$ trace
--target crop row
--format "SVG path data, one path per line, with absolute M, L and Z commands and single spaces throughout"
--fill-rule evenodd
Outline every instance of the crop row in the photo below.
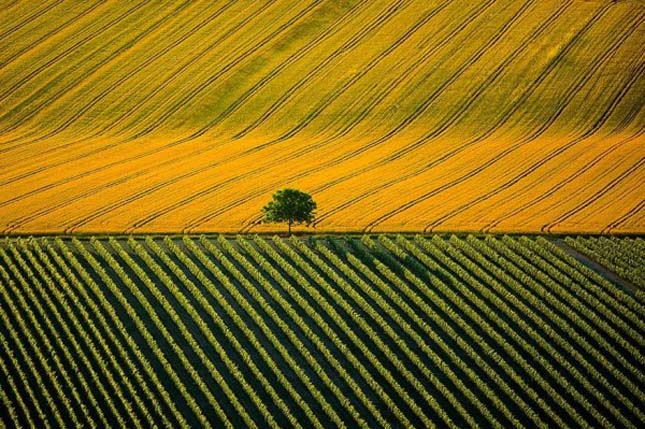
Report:
M 638 287 L 638 295 L 643 303 L 643 288 L 645 288 L 645 257 L 642 255 L 645 249 L 645 245 L 642 238 L 626 238 L 622 239 L 601 237 L 598 238 L 568 237 L 566 243 L 581 252 L 589 256 L 625 279 L 631 281 Z
M 638 428 L 645 416 L 642 304 L 632 291 L 577 261 L 561 243 L 533 237 L 412 237 L 380 235 L 376 237 L 291 239 L 252 237 L 115 238 L 99 239 L 5 239 L 0 245 L 0 358 L 2 423 L 8 427 L 208 427 L 213 424 L 227 428 L 428 427 L 577 427 Z M 623 261 L 643 258 L 639 239 L 607 239 L 616 247 L 624 244 L 632 254 L 615 256 Z

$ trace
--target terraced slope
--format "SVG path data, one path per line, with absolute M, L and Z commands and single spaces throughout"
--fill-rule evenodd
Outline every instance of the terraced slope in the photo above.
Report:
M 645 419 L 643 297 L 608 281 L 542 237 L 381 237 L 340 237 L 303 240 L 210 237 L 102 239 L 4 239 L 0 245 L 0 422 L 9 427 L 148 427 L 307 428 L 512 428 L 639 428 Z
M 274 190 L 291 185 L 312 192 L 320 207 L 317 230 L 424 230 L 645 232 L 645 215 L 642 185 L 645 181 L 643 133 L 645 8 L 642 1 L 525 0 L 433 1 L 392 0 L 139 2 L 52 0 L 37 3 L 22 0 L 0 3 L 0 225 L 5 233 L 116 231 L 256 231 L 259 209 Z

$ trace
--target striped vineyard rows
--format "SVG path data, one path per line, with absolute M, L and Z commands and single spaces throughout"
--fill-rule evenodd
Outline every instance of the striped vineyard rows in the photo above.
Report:
M 645 258 L 642 253 L 644 248 L 642 238 L 627 239 L 623 239 L 600 237 L 593 237 L 585 238 L 579 237 L 577 238 L 567 238 L 566 243 L 573 248 L 605 266 L 623 278 L 633 283 L 637 288 L 638 293 L 642 296 L 645 285 L 645 274 L 642 269 L 645 263 Z
M 165 427 L 292 428 L 497 427 L 638 428 L 645 418 L 643 293 L 629 284 L 629 273 L 616 267 L 643 266 L 645 246 L 640 238 L 586 238 L 581 236 L 550 240 L 531 236 L 336 236 L 307 238 L 187 236 L 173 238 L 156 236 L 89 238 L 4 238 L 0 245 L 0 341 L 3 346 L 0 352 L 0 418 L 6 427 Z M 623 277 L 619 281 L 578 259 L 581 251 Z

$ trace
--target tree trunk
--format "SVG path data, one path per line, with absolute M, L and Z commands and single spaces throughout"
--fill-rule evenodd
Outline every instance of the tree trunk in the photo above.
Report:
M 291 236 L 291 226 L 292 222 L 290 221 L 288 221 L 288 236 Z

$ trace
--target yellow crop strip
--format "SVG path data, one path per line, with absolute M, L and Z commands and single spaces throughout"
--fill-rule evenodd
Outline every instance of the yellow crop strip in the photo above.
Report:
M 645 228 L 642 195 L 645 120 L 642 107 L 644 61 L 645 7 L 637 0 L 616 2 L 479 0 L 475 2 L 380 0 L 277 2 L 95 2 L 82 5 L 65 1 L 7 3 L 0 25 L 0 227 L 4 233 L 70 232 L 267 231 L 276 227 L 258 224 L 260 208 L 277 188 L 297 187 L 313 194 L 319 208 L 315 231 L 356 231 L 643 232 Z

